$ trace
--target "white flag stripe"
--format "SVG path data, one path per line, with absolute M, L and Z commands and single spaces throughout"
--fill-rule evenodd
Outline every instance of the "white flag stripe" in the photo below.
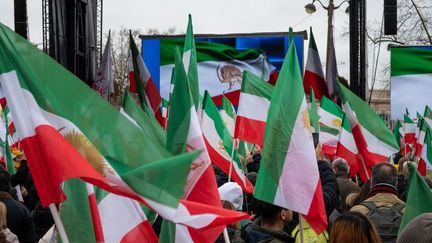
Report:
M 258 96 L 253 95 L 246 93 L 241 93 L 240 96 L 237 116 L 241 116 L 250 119 L 266 122 L 269 108 L 270 106 L 270 102 L 268 99 Z

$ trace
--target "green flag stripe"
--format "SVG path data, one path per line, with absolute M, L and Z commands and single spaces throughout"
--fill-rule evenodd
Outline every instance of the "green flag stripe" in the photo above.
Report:
M 271 100 L 272 95 L 274 87 L 270 84 L 266 82 L 262 79 L 254 74 L 248 71 L 244 71 L 243 76 L 243 78 L 241 90 L 242 93 L 247 93 L 253 95 L 258 96 Z
M 391 76 L 409 75 L 424 74 L 432 74 L 432 50 L 412 47 L 405 48 L 391 48 Z

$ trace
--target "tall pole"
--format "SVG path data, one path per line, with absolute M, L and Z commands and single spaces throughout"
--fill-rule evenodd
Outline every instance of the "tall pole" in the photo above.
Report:
M 328 64 L 331 63 L 330 58 L 331 49 L 332 47 L 330 43 L 332 43 L 333 39 L 333 23 L 334 5 L 334 0 L 330 0 L 327 9 L 328 19 L 328 23 L 327 41 L 326 60 L 326 65 L 330 65 Z

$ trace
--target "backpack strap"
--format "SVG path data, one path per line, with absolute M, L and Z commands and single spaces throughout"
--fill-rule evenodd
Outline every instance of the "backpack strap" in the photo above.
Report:
M 397 212 L 401 213 L 402 209 L 405 208 L 405 205 L 401 203 L 396 203 L 392 208 Z
M 364 201 L 359 204 L 365 207 L 370 211 L 372 211 L 376 209 L 377 208 L 376 204 L 370 201 Z

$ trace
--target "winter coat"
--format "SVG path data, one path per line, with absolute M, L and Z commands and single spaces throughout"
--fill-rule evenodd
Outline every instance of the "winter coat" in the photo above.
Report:
M 5 236 L 5 240 L 10 243 L 19 243 L 18 237 L 14 234 L 7 228 L 3 230 L 2 231 L 2 232 Z
M 343 211 L 345 211 L 347 207 L 346 204 L 346 199 L 349 194 L 354 192 L 358 192 L 360 191 L 360 187 L 353 182 L 352 180 L 345 177 L 339 176 L 338 178 L 337 176 L 337 181 L 339 189 L 340 195 L 339 193 L 340 203 L 340 209 Z
M 265 229 L 261 227 L 261 222 L 260 218 L 256 218 L 252 223 L 247 224 L 240 230 L 236 231 L 232 242 L 235 243 L 265 243 L 294 243 L 294 239 L 287 233 L 283 231 L 274 231 Z
M 328 162 L 320 160 L 319 162 L 318 160 L 318 166 L 320 177 L 322 188 L 323 195 L 325 206 L 327 217 L 328 218 L 333 211 L 333 210 L 337 208 L 339 204 L 339 189 L 336 177 L 332 170 L 332 169 Z
M 38 240 L 43 237 L 52 226 L 53 226 L 54 222 L 53 218 L 49 209 L 50 208 L 43 208 L 40 202 L 39 201 L 36 205 L 35 209 L 31 212 L 31 216 L 34 227 L 34 229 L 36 236 L 37 240 Z
M 21 203 L 13 199 L 9 193 L 5 192 L 0 192 L 0 201 L 4 203 L 7 209 L 7 225 L 11 232 L 18 236 L 19 242 L 24 243 L 31 242 L 35 242 L 35 235 L 31 218 L 29 210 Z

